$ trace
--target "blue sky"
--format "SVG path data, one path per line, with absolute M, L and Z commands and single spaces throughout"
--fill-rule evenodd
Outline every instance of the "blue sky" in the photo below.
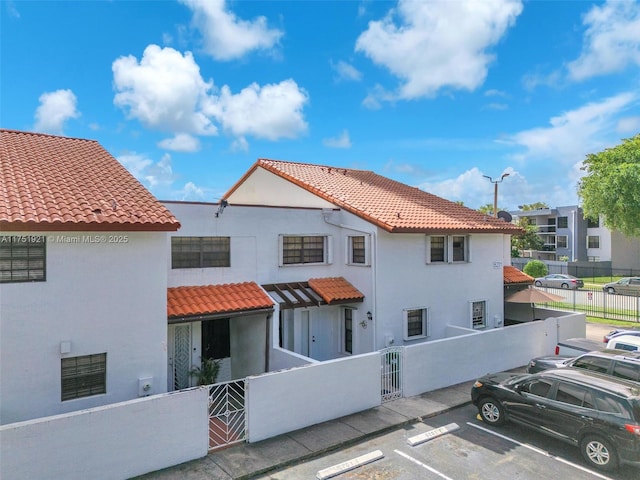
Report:
M 509 172 L 499 187 L 499 208 L 511 210 L 522 204 L 542 201 L 554 206 L 577 204 L 576 186 L 584 156 L 611 147 L 640 132 L 640 3 L 631 1 L 599 2 L 575 1 L 332 1 L 2 1 L 0 12 L 0 128 L 43 132 L 97 140 L 159 198 L 165 200 L 217 201 L 259 157 L 369 170 L 474 208 L 493 202 L 493 185 L 483 175 L 496 179 Z

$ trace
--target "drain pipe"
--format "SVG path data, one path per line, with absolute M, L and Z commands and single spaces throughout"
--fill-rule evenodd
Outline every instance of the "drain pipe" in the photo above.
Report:
M 337 222 L 332 220 L 331 217 L 334 210 L 332 209 L 322 209 L 322 213 L 324 222 L 330 225 L 364 234 L 369 236 L 371 248 L 370 263 L 372 279 L 372 294 L 373 298 L 372 315 L 375 320 L 373 323 L 373 328 L 372 351 L 379 350 L 376 348 L 377 334 L 377 298 L 376 291 L 377 277 L 376 273 L 377 255 L 377 236 L 375 230 L 373 231 L 366 230 L 353 226 Z

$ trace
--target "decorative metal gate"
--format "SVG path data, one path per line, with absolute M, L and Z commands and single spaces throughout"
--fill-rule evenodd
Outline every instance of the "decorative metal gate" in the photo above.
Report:
M 211 385 L 209 391 L 209 450 L 244 441 L 246 436 L 245 393 L 245 380 L 239 380 Z
M 403 397 L 402 388 L 402 377 L 403 347 L 390 347 L 380 351 L 381 353 L 381 395 L 383 403 L 399 398 Z

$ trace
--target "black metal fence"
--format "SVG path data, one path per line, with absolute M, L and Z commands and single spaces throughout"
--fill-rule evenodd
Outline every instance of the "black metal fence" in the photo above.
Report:
M 600 290 L 588 290 L 584 289 L 576 290 L 570 290 L 549 288 L 543 289 L 566 298 L 562 301 L 549 303 L 545 305 L 556 308 L 573 311 L 586 313 L 586 315 L 606 319 L 628 321 L 640 323 L 640 297 L 636 296 L 620 295 L 614 295 L 608 294 Z

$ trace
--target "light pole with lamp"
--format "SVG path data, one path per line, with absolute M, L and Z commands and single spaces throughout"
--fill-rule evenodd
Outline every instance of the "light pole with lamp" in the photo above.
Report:
M 494 184 L 494 201 L 493 216 L 497 218 L 497 214 L 498 190 L 498 184 L 502 182 L 504 178 L 510 175 L 509 173 L 503 173 L 499 180 L 494 180 L 492 177 L 485 175 L 482 176 L 490 180 L 490 182 Z

